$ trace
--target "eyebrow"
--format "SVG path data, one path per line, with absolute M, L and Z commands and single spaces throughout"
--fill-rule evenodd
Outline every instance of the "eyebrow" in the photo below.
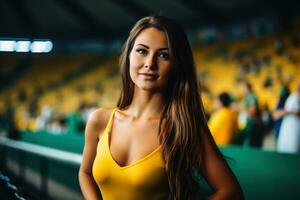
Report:
M 144 47 L 148 49 L 150 48 L 146 45 L 142 44 L 137 44 L 136 46 L 137 46 L 139 45 Z M 166 47 L 164 48 L 157 49 L 161 51 L 162 50 L 168 50 L 170 49 Z

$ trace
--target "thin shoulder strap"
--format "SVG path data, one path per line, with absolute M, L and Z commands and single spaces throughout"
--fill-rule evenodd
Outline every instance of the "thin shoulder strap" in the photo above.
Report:
M 105 129 L 105 133 L 108 133 L 111 129 L 113 118 L 114 114 L 117 109 L 118 108 L 114 108 L 111 113 L 109 120 Z

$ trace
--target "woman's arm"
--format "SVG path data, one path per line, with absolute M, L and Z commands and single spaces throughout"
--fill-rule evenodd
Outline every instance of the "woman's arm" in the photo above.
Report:
M 286 111 L 283 109 L 277 109 L 279 110 L 275 110 L 273 113 L 273 115 L 272 115 L 275 120 L 279 119 L 285 116 L 286 115 Z
M 90 115 L 86 125 L 85 134 L 85 143 L 83 153 L 83 159 L 80 167 L 78 177 L 79 175 L 79 181 L 81 189 L 82 192 L 85 199 L 90 200 L 96 200 L 100 199 L 100 192 L 97 185 L 93 179 L 92 170 L 93 163 L 96 155 L 96 150 L 100 131 L 103 129 L 103 117 L 105 110 L 101 108 L 94 112 Z
M 243 200 L 244 198 L 242 190 L 235 176 L 229 167 L 226 162 L 218 152 L 215 145 L 213 140 L 210 135 L 205 134 L 203 144 L 204 142 L 204 160 L 202 170 L 201 169 L 202 174 L 210 186 L 212 186 L 215 191 L 215 193 L 208 199 L 213 200 Z

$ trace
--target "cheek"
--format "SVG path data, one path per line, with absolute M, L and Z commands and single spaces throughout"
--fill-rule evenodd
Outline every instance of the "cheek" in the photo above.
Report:
M 130 70 L 133 70 L 138 68 L 141 63 L 137 57 L 133 55 L 132 54 L 131 52 L 129 59 L 129 64 L 130 62 L 129 67 L 130 65 Z

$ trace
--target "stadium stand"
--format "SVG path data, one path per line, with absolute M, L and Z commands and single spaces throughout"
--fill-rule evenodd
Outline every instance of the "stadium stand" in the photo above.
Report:
M 36 123 L 37 116 L 42 112 L 43 106 L 47 105 L 51 107 L 55 110 L 59 110 L 61 115 L 65 115 L 69 113 L 74 112 L 83 104 L 94 105 L 113 106 L 119 94 L 117 89 L 120 85 L 120 78 L 118 74 L 117 59 L 116 57 L 109 58 L 105 63 L 101 64 L 92 56 L 76 56 L 76 58 L 68 56 L 31 57 L 32 63 L 26 71 L 6 90 L 0 93 L 2 111 L 3 109 L 5 100 L 8 96 L 11 102 L 17 102 L 18 110 L 16 114 L 18 127 L 25 129 L 37 130 Z M 276 42 L 276 38 L 263 38 L 259 40 L 253 40 L 253 39 L 225 44 L 212 45 L 211 47 L 196 47 L 194 52 L 199 76 L 202 86 L 202 92 L 204 103 L 208 113 L 213 111 L 213 100 L 216 95 L 224 91 L 229 92 L 237 102 L 241 99 L 240 90 L 237 86 L 239 82 L 246 80 L 252 83 L 254 90 L 257 93 L 261 108 L 267 106 L 270 110 L 274 110 L 279 97 L 277 95 L 283 82 L 289 84 L 291 89 L 295 88 L 296 84 L 300 81 L 298 76 L 299 72 L 298 62 L 296 59 L 300 52 L 299 47 L 294 47 L 291 43 L 292 37 L 284 36 L 285 53 L 281 55 L 277 55 L 274 46 Z M 31 108 L 32 116 L 24 121 L 24 116 Z M 47 75 L 51 72 L 51 76 Z
M 222 4 L 216 1 L 169 1 L 165 4 L 160 1 L 141 3 L 134 1 L 102 1 L 93 5 L 96 1 L 59 1 L 28 4 L 5 0 L 1 9 L 0 20 L 5 28 L 0 28 L 0 37 L 27 37 L 32 38 L 38 36 L 49 37 L 54 40 L 55 50 L 49 54 L 17 53 L 0 53 L 0 199 L 12 199 L 79 200 L 83 199 L 81 194 L 77 176 L 84 144 L 84 133 L 85 123 L 90 113 L 97 107 L 114 107 L 119 95 L 121 82 L 118 65 L 118 58 L 121 46 L 115 36 L 123 38 L 136 18 L 142 17 L 147 13 L 173 14 L 185 28 L 193 28 L 188 34 L 192 42 L 197 72 L 201 87 L 201 93 L 208 119 L 215 110 L 214 102 L 217 95 L 227 91 L 232 97 L 234 110 L 239 111 L 243 101 L 240 84 L 246 81 L 252 84 L 254 91 L 258 98 L 260 110 L 271 113 L 275 110 L 281 88 L 285 86 L 293 92 L 300 80 L 300 36 L 300 18 L 295 16 L 292 20 L 288 13 L 294 11 L 298 16 L 299 2 L 295 7 L 289 2 L 258 3 L 260 1 L 241 1 L 242 10 L 232 0 Z M 245 144 L 241 145 L 219 146 L 238 179 L 244 191 L 246 199 L 271 199 L 275 200 L 288 199 L 299 199 L 300 181 L 300 162 L 299 155 L 285 154 L 276 152 L 276 141 L 273 135 L 273 123 L 264 136 L 271 143 L 271 147 L 253 148 Z M 286 24 L 275 17 L 258 17 L 265 7 L 276 13 L 282 14 L 289 20 Z M 194 174 L 202 189 L 199 195 L 207 197 L 213 191 L 199 174 Z M 260 18 L 256 20 L 245 20 L 245 34 L 234 34 L 234 30 L 240 26 L 243 13 Z M 215 32 L 208 28 L 208 37 L 199 28 L 202 21 L 208 21 L 211 27 L 217 26 Z M 10 16 L 11 8 L 17 8 L 16 19 Z M 246 127 L 241 116 L 239 123 L 241 129 Z M 260 23 L 265 19 L 266 23 L 262 27 Z M 5 31 L 12 27 L 10 32 Z

